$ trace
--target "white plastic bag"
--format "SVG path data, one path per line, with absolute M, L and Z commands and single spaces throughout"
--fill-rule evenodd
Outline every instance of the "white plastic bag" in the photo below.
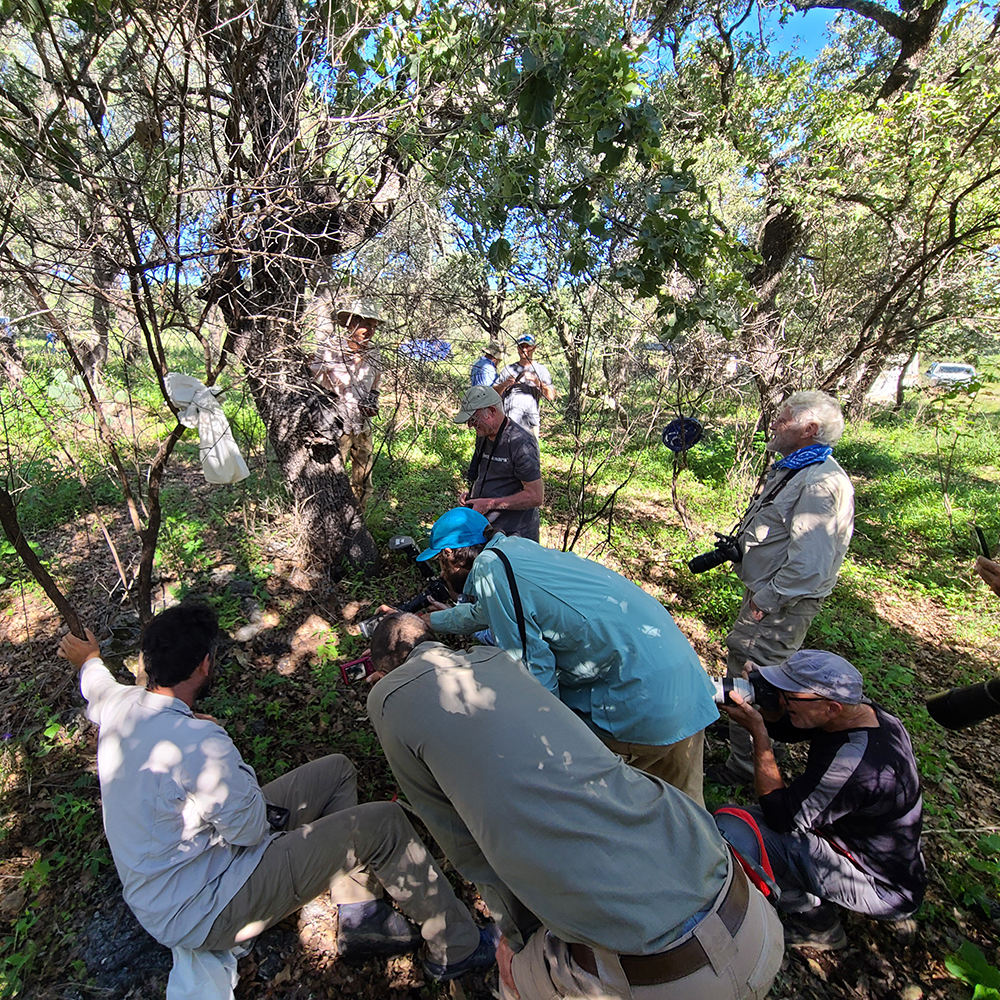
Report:
M 166 377 L 166 387 L 171 400 L 181 411 L 177 418 L 186 426 L 198 429 L 200 444 L 200 458 L 206 480 L 214 484 L 236 483 L 249 476 L 249 470 L 237 446 L 225 415 L 212 390 L 195 378 L 172 371 Z

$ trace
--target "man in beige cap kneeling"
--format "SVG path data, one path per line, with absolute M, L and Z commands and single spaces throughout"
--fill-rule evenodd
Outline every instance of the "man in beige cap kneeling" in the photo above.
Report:
M 476 432 L 476 447 L 466 476 L 470 490 L 460 495 L 458 502 L 483 514 L 494 527 L 506 533 L 539 542 L 540 525 L 539 509 L 544 497 L 538 441 L 532 434 L 505 416 L 501 396 L 491 386 L 479 385 L 468 389 L 462 399 L 460 412 L 453 418 L 456 423 L 465 423 Z

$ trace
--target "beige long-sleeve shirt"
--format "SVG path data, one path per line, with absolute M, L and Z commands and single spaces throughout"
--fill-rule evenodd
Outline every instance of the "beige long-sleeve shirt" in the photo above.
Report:
M 849 478 L 832 456 L 821 463 L 807 467 L 793 474 L 791 470 L 772 468 L 761 494 L 749 508 L 740 525 L 739 533 L 743 546 L 743 560 L 733 567 L 739 578 L 751 593 L 756 606 L 765 612 L 775 612 L 796 599 L 825 597 L 832 591 L 853 532 L 854 514 L 854 490 Z M 774 488 L 790 475 L 792 480 L 775 495 Z
M 382 362 L 380 349 L 370 344 L 362 351 L 353 351 L 344 339 L 328 339 L 318 346 L 309 367 L 317 382 L 337 396 L 342 404 L 340 408 L 346 434 L 359 434 L 371 429 L 371 420 L 361 410 L 372 389 L 378 386 Z

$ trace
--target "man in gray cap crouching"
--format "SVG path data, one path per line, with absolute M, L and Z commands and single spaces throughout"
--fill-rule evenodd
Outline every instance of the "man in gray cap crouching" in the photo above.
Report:
M 844 658 L 822 650 L 799 650 L 780 665 L 755 668 L 759 676 L 777 689 L 777 711 L 758 710 L 737 694 L 721 708 L 754 739 L 754 774 L 758 804 L 745 810 L 726 807 L 715 815 L 722 834 L 745 857 L 761 862 L 764 848 L 782 894 L 778 905 L 784 916 L 786 946 L 836 950 L 847 944 L 837 905 L 882 920 L 905 920 L 920 906 L 926 885 L 926 870 L 921 851 L 922 799 L 917 767 L 909 737 L 901 721 L 863 696 L 861 673 Z M 805 773 L 786 785 L 771 750 L 772 738 L 787 743 L 809 741 Z

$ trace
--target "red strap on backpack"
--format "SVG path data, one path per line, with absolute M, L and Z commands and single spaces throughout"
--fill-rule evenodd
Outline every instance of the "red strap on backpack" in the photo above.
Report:
M 724 814 L 733 816 L 743 822 L 752 830 L 759 846 L 761 861 L 759 866 L 742 855 L 731 843 L 727 843 L 734 856 L 740 864 L 751 883 L 767 898 L 775 903 L 780 893 L 777 885 L 760 830 L 752 814 L 738 806 L 725 806 L 715 810 L 714 815 Z

